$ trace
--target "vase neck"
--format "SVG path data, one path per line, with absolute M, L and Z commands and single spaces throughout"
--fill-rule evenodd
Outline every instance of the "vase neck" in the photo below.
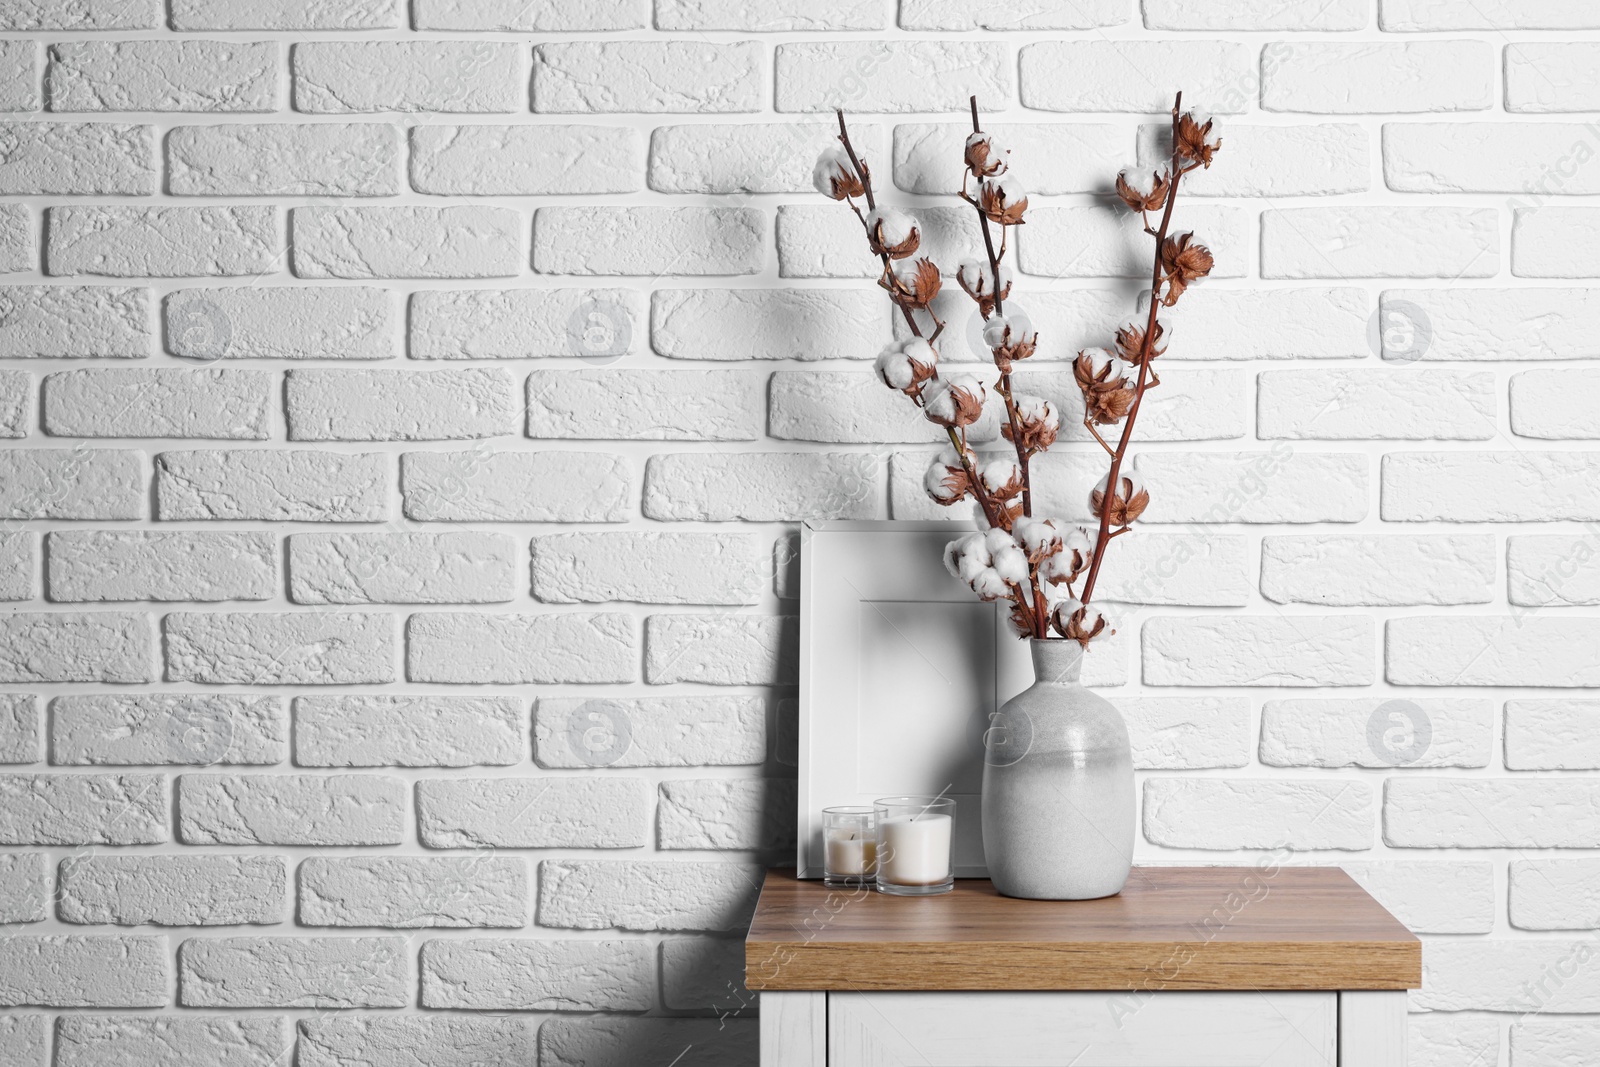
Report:
M 1064 639 L 1032 639 L 1030 643 L 1036 683 L 1043 684 L 1078 685 L 1080 680 L 1084 649 L 1077 641 Z

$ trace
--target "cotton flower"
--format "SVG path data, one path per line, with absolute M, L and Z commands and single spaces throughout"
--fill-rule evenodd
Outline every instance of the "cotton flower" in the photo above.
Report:
M 1028 197 L 1021 185 L 1014 177 L 1005 176 L 985 179 L 980 187 L 978 199 L 979 206 L 989 220 L 1004 226 L 1021 224 L 1028 204 Z
M 834 142 L 824 149 L 816 161 L 813 171 L 813 184 L 819 192 L 836 200 L 863 195 L 864 191 L 848 153 L 840 143 Z
M 1118 327 L 1115 334 L 1115 342 L 1118 354 L 1124 361 L 1136 366 L 1144 362 L 1145 322 L 1137 320 L 1128 320 Z M 1163 323 L 1158 320 L 1152 333 L 1153 339 L 1150 346 L 1149 358 L 1155 358 L 1165 353 L 1167 345 L 1167 330 Z
M 1164 207 L 1171 187 L 1170 175 L 1165 167 L 1129 167 L 1120 172 L 1116 179 L 1115 188 L 1118 195 L 1130 209 L 1143 212 L 1160 210 Z
M 912 338 L 904 341 L 890 343 L 880 351 L 875 364 L 877 374 L 886 385 L 914 397 L 920 394 L 924 383 L 935 377 L 939 353 L 923 338 Z
M 1048 400 L 1028 394 L 1013 393 L 1013 405 L 1016 411 L 1019 433 L 1015 434 L 1009 419 L 1002 424 L 1001 431 L 1005 439 L 1021 445 L 1024 450 L 1030 452 L 1042 452 L 1055 442 L 1059 431 L 1059 416 Z
M 993 570 L 1009 584 L 1021 587 L 1028 587 L 1030 583 L 1029 565 L 1026 554 L 1014 544 L 1008 544 L 993 553 Z
M 921 257 L 914 260 L 905 258 L 893 267 L 893 291 L 899 298 L 900 303 L 914 309 L 926 308 L 941 290 L 942 280 L 937 266 L 927 257 Z
M 1009 297 L 1013 281 L 1012 269 L 1006 264 L 1000 263 L 998 273 L 998 287 L 996 283 L 996 273 L 987 263 L 976 260 L 965 260 L 960 263 L 957 272 L 957 280 L 963 290 L 978 303 L 981 314 L 986 318 L 992 314 L 996 303 L 996 296 L 1003 301 Z
M 1209 274 L 1214 266 L 1213 255 L 1207 247 L 1195 240 L 1191 231 L 1182 231 L 1174 235 L 1168 235 L 1160 251 L 1161 267 L 1169 284 L 1163 302 L 1168 307 L 1172 307 L 1190 283 Z
M 992 558 L 987 546 L 985 532 L 972 533 L 947 543 L 944 558 L 947 570 L 955 577 L 968 582 L 981 570 L 990 566 Z
M 877 208 L 867 212 L 866 219 L 870 245 L 874 254 L 886 254 L 892 259 L 904 259 L 914 254 L 920 246 L 920 227 L 914 218 L 906 212 L 891 208 Z
M 1208 113 L 1200 110 L 1193 110 L 1180 115 L 1176 139 L 1176 149 L 1180 158 L 1189 161 L 1198 162 L 1205 167 L 1209 167 L 1214 154 L 1221 144 L 1220 136 L 1213 130 L 1213 120 Z
M 991 602 L 1008 596 L 1010 591 L 1003 576 L 995 568 L 987 568 L 976 575 L 970 584 L 974 592 L 985 602 Z
M 1145 511 L 1150 499 L 1148 491 L 1144 488 L 1141 477 L 1134 471 L 1124 470 L 1119 473 L 1118 488 L 1110 501 L 1110 521 L 1113 526 L 1126 526 L 1135 520 Z M 1101 514 L 1104 499 L 1108 475 L 1100 480 L 1090 494 L 1090 507 L 1095 514 Z
M 981 417 L 987 391 L 981 380 L 972 375 L 962 374 L 938 380 L 924 392 L 924 405 L 926 417 L 937 424 L 952 428 L 970 425 Z
M 1018 308 L 1005 315 L 995 315 L 986 320 L 982 334 L 984 343 L 991 348 L 994 359 L 1002 373 L 1010 373 L 1012 361 L 1030 358 L 1036 350 L 1037 333 L 1026 314 Z
M 1063 537 L 1055 519 L 1029 517 L 1018 520 L 1012 531 L 1014 540 L 1028 555 L 1030 560 L 1036 563 L 1060 551 L 1063 545 Z
M 1066 639 L 1075 640 L 1087 648 L 1090 641 L 1104 632 L 1109 636 L 1114 630 L 1108 630 L 1110 619 L 1097 608 L 1087 607 L 1074 599 L 1062 599 L 1053 608 L 1051 624 Z
M 929 496 L 942 505 L 952 505 L 963 499 L 971 492 L 972 484 L 962 460 L 953 449 L 947 447 L 930 465 L 924 476 L 924 487 Z
M 979 131 L 971 134 L 966 139 L 964 151 L 964 162 L 973 175 L 978 178 L 992 177 L 1006 170 L 1009 151 L 999 145 L 989 133 Z
M 1134 384 L 1136 373 L 1129 365 L 1103 349 L 1089 349 L 1080 352 L 1074 363 L 1074 377 L 1084 397 L 1086 417 L 1099 424 L 1105 425 L 1114 424 L 1127 415 L 1136 396 Z
M 1014 459 L 997 459 L 984 464 L 978 471 L 980 481 L 993 498 L 999 500 L 1006 500 L 1020 494 L 1023 487 L 1022 470 Z

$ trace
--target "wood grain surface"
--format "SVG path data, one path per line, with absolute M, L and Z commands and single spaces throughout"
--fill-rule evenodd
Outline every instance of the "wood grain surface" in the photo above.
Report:
M 1117 897 L 1075 902 L 1021 900 L 1000 896 L 986 879 L 960 879 L 952 893 L 930 897 L 890 897 L 875 892 L 828 889 L 819 882 L 796 880 L 791 869 L 769 871 L 746 942 L 746 985 L 753 990 L 1398 990 L 1421 986 L 1421 942 L 1340 869 L 1301 867 L 1139 867 Z

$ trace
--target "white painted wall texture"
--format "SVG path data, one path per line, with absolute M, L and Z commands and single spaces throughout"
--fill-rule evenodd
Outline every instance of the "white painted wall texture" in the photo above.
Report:
M 1577 1067 L 1600 1054 L 1600 295 L 1600 9 L 1586 0 L 1088 0 L 1012 5 L 951 0 L 436 0 L 0 0 L 0 598 L 0 1051 L 7 1066 L 488 1065 L 727 1064 L 752 1062 L 756 1009 L 740 986 L 740 941 L 762 860 L 784 857 L 792 835 L 795 593 L 788 541 L 800 519 L 936 515 L 916 488 L 933 435 L 866 365 L 892 329 L 853 218 L 808 190 L 833 105 L 849 108 L 887 197 L 919 208 L 933 255 L 946 267 L 975 246 L 970 214 L 950 197 L 965 99 L 976 93 L 1033 194 L 1016 295 L 1045 333 L 1026 388 L 1075 405 L 1066 358 L 1132 309 L 1145 243 L 1106 194 L 1116 169 L 1159 152 L 1159 113 L 1175 89 L 1220 115 L 1225 149 L 1179 212 L 1218 252 L 1217 276 L 1184 299 L 1163 385 L 1141 425 L 1141 468 L 1154 495 L 1143 535 L 1119 542 L 1106 579 L 1126 608 L 1102 672 L 1131 721 L 1144 781 L 1140 862 L 1341 862 L 1426 940 L 1426 988 L 1412 1000 L 1415 1067 Z M 1078 432 L 1042 465 L 1040 500 L 1074 516 L 1100 463 Z M 966 359 L 971 309 L 955 299 L 946 359 Z

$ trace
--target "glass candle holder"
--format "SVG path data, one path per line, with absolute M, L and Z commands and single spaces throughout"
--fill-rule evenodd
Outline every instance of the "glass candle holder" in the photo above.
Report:
M 824 859 L 824 884 L 828 886 L 857 888 L 874 883 L 877 869 L 877 811 L 872 806 L 840 806 L 823 809 Z
M 898 895 L 931 895 L 953 890 L 952 843 L 956 801 L 947 797 L 917 796 L 882 797 L 876 801 L 878 844 L 877 848 L 878 872 L 876 887 L 879 892 Z

